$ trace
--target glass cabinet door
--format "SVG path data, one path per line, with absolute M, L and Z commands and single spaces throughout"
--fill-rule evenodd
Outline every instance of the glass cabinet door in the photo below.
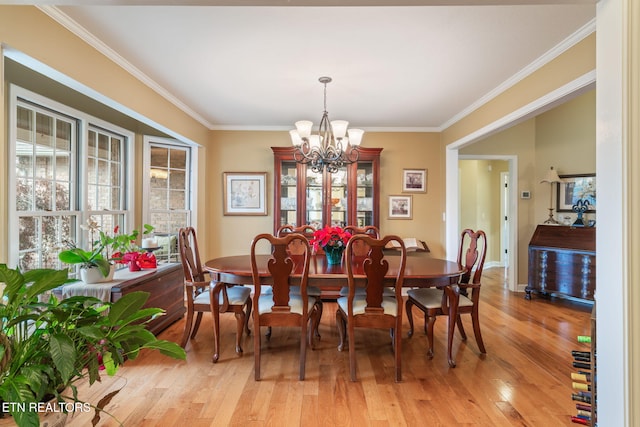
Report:
M 338 226 L 341 227 L 348 225 L 348 203 L 347 170 L 345 166 L 333 174 L 329 174 L 330 184 L 329 196 L 330 208 L 329 213 L 330 221 L 324 222 L 334 227 Z
M 291 225 L 298 226 L 297 221 L 297 211 L 298 207 L 297 194 L 297 183 L 298 179 L 297 172 L 297 163 L 294 161 L 284 161 L 281 163 L 280 184 L 280 201 L 279 226 L 290 224 Z
M 310 225 L 317 229 L 322 228 L 324 224 L 323 217 L 324 194 L 323 175 L 307 169 L 306 172 L 306 213 L 305 220 L 306 224 Z
M 361 227 L 374 225 L 374 175 L 372 162 L 364 162 L 360 161 L 357 166 L 356 179 L 356 216 L 357 226 Z

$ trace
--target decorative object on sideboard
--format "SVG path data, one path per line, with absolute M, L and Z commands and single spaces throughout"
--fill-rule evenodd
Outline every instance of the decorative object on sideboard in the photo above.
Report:
M 326 103 L 326 85 L 332 81 L 331 77 L 320 77 L 319 81 L 324 85 L 324 108 L 317 134 L 312 134 L 313 122 L 305 120 L 295 122 L 296 129 L 289 132 L 295 149 L 294 157 L 296 162 L 308 165 L 314 173 L 322 173 L 325 169 L 330 173 L 334 173 L 345 165 L 357 162 L 359 155 L 358 150 L 364 131 L 360 129 L 348 129 L 348 121 L 340 120 L 329 121 Z
M 572 225 L 575 227 L 584 227 L 585 225 L 583 219 L 583 215 L 589 208 L 590 204 L 588 200 L 584 200 L 580 199 L 572 207 L 573 211 L 577 213 L 577 218 Z
M 544 224 L 554 224 L 556 225 L 560 223 L 554 218 L 553 197 L 553 192 L 554 184 L 561 182 L 561 180 L 556 171 L 552 165 L 544 178 L 540 183 L 550 183 L 549 195 L 550 199 L 549 206 L 549 216 L 545 222 L 544 220 Z

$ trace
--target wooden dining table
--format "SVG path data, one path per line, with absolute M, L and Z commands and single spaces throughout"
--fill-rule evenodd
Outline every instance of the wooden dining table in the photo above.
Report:
M 434 258 L 427 254 L 420 256 L 412 256 L 417 254 L 407 255 L 403 287 L 436 287 L 444 289 L 448 297 L 448 342 L 447 349 L 449 366 L 455 367 L 455 361 L 452 355 L 452 346 L 459 300 L 458 280 L 463 271 L 462 267 L 456 262 Z M 250 254 L 217 258 L 206 261 L 204 267 L 211 275 L 214 287 L 224 285 L 253 285 Z M 329 266 L 324 255 L 317 254 L 311 256 L 308 280 L 308 286 L 315 286 L 321 289 L 347 286 L 347 276 L 345 263 Z M 261 284 L 268 285 L 272 282 L 267 267 L 267 262 L 271 257 L 267 255 L 257 255 L 257 263 Z M 389 261 L 389 269 L 387 274 L 390 284 L 394 282 L 400 263 L 400 256 L 391 255 L 384 258 Z M 362 257 L 353 257 L 352 262 L 356 283 L 360 282 L 364 286 L 365 277 L 362 265 Z M 302 262 L 295 262 L 296 256 L 291 256 L 294 260 L 294 270 L 292 274 L 292 284 L 299 280 L 302 270 Z

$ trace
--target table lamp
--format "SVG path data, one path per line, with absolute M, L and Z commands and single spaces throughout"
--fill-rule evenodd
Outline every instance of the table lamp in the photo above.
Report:
M 547 173 L 545 177 L 540 183 L 550 183 L 550 192 L 549 190 L 550 198 L 549 211 L 549 215 L 548 219 L 543 224 L 559 224 L 559 222 L 555 220 L 553 210 L 553 188 L 555 183 L 562 182 L 558 175 L 556 171 L 552 165 Z

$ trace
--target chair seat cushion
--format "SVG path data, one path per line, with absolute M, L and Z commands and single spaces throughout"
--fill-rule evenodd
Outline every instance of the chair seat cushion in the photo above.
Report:
M 436 309 L 442 307 L 443 290 L 435 288 L 419 288 L 417 289 L 410 289 L 407 293 L 409 297 L 428 309 Z M 463 295 L 460 295 L 459 302 L 459 307 L 472 306 L 473 302 L 468 298 Z
M 250 297 L 251 289 L 247 287 L 241 286 L 227 287 L 227 293 L 230 305 L 243 305 L 247 300 Z M 195 298 L 194 303 L 197 304 L 209 304 L 210 302 L 209 291 L 203 292 Z M 223 304 L 223 295 L 220 291 L 219 298 L 219 304 Z
M 274 304 L 273 299 L 273 294 L 260 294 L 258 301 L 258 314 L 270 313 Z M 302 299 L 300 295 L 295 295 L 290 293 L 289 304 L 291 308 L 291 313 L 302 314 Z M 308 303 L 307 312 L 311 312 L 315 303 L 316 303 L 316 299 L 312 297 L 308 298 Z
M 398 310 L 397 303 L 395 297 L 383 296 L 382 307 L 384 310 L 384 314 L 393 316 L 397 316 Z M 354 296 L 353 307 L 353 315 L 360 315 L 365 313 L 366 301 L 366 295 L 362 294 L 357 294 Z M 342 310 L 346 313 L 348 313 L 348 297 L 341 297 L 337 299 L 337 303 Z
M 388 296 L 395 297 L 395 293 L 394 289 L 385 287 L 383 291 L 383 296 Z M 349 288 L 345 286 L 340 289 L 340 296 L 347 296 L 348 294 Z M 356 290 L 355 294 L 358 295 L 365 295 L 366 293 L 365 288 L 359 287 L 357 287 Z

